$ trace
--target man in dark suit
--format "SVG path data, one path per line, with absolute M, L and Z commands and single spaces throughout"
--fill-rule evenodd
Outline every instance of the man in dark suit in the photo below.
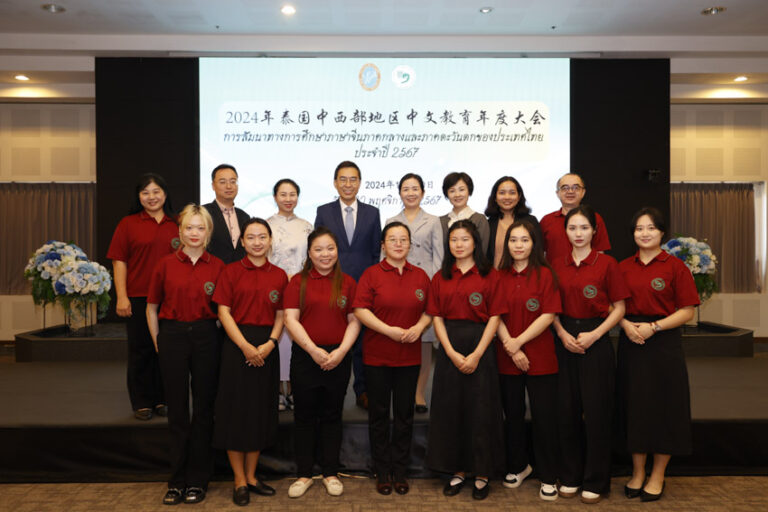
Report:
M 212 187 L 216 197 L 214 201 L 204 205 L 212 217 L 214 227 L 212 236 L 207 251 L 218 257 L 227 264 L 242 259 L 245 255 L 245 251 L 240 241 L 242 227 L 251 217 L 244 211 L 234 206 L 234 202 L 238 192 L 238 175 L 236 169 L 230 164 L 220 164 L 212 172 Z
M 380 260 L 381 246 L 381 226 L 378 208 L 358 201 L 357 194 L 361 184 L 361 173 L 359 167 L 351 161 L 344 161 L 337 166 L 334 173 L 334 185 L 339 195 L 339 199 L 318 207 L 314 227 L 323 226 L 331 230 L 338 239 L 339 258 L 342 271 L 358 281 L 364 270 Z M 367 409 L 367 397 L 362 359 L 362 331 L 353 350 L 353 371 L 355 378 L 353 387 L 357 396 L 357 404 Z

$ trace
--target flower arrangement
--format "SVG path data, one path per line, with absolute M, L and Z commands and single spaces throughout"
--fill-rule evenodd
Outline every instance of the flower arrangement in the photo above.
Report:
M 711 248 L 706 242 L 690 237 L 676 237 L 665 243 L 662 247 L 667 252 L 683 261 L 688 268 L 692 272 L 699 296 L 702 303 L 709 299 L 717 290 L 717 285 L 714 278 L 716 270 L 717 258 L 712 252 Z
M 72 312 L 74 306 L 83 314 L 90 303 L 96 303 L 99 319 L 106 314 L 110 300 L 109 292 L 112 282 L 109 271 L 98 263 L 89 261 L 84 251 L 75 244 L 51 240 L 36 250 L 29 260 L 24 270 L 24 276 L 32 282 L 32 297 L 36 304 L 45 306 L 49 303 L 59 302 L 66 312 Z

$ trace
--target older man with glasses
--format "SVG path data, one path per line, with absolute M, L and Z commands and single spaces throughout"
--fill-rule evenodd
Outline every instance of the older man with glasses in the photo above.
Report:
M 577 173 L 567 173 L 560 178 L 557 183 L 556 193 L 562 205 L 560 209 L 543 217 L 540 222 L 541 229 L 544 237 L 546 256 L 547 260 L 552 263 L 559 259 L 566 257 L 571 251 L 571 246 L 566 233 L 564 220 L 568 212 L 580 205 L 585 194 L 586 190 L 583 179 Z M 601 216 L 596 213 L 597 230 L 592 241 L 592 248 L 596 251 L 604 252 L 610 250 L 611 246 L 607 230 Z

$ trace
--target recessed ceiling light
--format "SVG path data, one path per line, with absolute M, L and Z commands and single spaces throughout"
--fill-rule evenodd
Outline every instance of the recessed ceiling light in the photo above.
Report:
M 483 14 L 487 14 L 493 11 L 493 7 L 487 6 L 485 7 L 481 7 L 479 10 L 479 12 Z
M 47 12 L 55 14 L 56 13 L 61 13 L 66 11 L 66 8 L 60 5 L 56 4 L 43 4 L 42 6 L 41 4 L 41 9 Z
M 744 82 L 748 80 L 748 77 L 743 75 L 735 78 L 734 77 L 734 82 Z
M 296 8 L 289 4 L 285 4 L 287 5 L 282 6 L 281 11 L 283 15 L 289 16 L 294 15 L 296 12 Z
M 727 8 L 722 6 L 713 6 L 715 7 L 710 7 L 703 10 L 701 12 L 702 15 L 716 15 L 724 12 L 728 9 Z
M 28 81 L 30 80 L 28 76 L 21 74 L 19 74 L 14 77 L 16 80 L 23 81 Z

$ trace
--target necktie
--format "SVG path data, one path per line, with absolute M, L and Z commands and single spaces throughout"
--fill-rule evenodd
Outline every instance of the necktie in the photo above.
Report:
M 224 211 L 226 218 L 225 220 L 227 224 L 229 230 L 233 248 L 237 248 L 237 245 L 239 237 L 239 226 L 237 222 L 233 221 L 232 217 L 234 213 L 234 209 L 230 208 L 226 208 Z
M 355 225 L 353 214 L 353 208 L 349 206 L 345 208 L 346 214 L 344 224 L 348 242 L 351 245 L 354 233 Z

